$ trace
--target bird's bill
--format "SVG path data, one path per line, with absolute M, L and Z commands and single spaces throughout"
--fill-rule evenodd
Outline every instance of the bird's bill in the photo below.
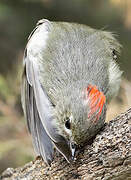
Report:
M 76 144 L 74 142 L 70 142 L 70 147 L 72 155 L 72 160 L 74 160 L 76 149 Z

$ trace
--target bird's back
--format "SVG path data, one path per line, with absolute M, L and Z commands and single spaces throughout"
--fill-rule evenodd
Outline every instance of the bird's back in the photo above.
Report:
M 120 47 L 118 43 L 112 35 L 111 33 L 99 30 L 93 29 L 87 26 L 71 23 L 61 22 L 49 22 L 48 25 L 48 37 L 46 41 L 46 45 L 43 50 L 39 52 L 41 56 L 37 59 L 40 69 L 40 75 L 42 84 L 46 91 L 53 100 L 57 100 L 57 96 L 59 96 L 59 92 L 63 90 L 68 87 L 69 88 L 74 88 L 76 87 L 81 89 L 86 87 L 89 84 L 95 85 L 103 92 L 108 95 L 110 88 L 110 75 L 116 71 L 120 71 L 118 67 L 115 63 L 113 59 L 113 52 L 119 52 Z M 113 62 L 114 64 L 114 69 L 110 67 Z

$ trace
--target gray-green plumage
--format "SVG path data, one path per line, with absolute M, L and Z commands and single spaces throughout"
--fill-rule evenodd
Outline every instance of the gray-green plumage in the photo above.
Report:
M 119 54 L 120 50 L 120 46 L 112 34 L 109 32 L 93 29 L 87 26 L 73 23 L 59 22 L 52 22 L 45 20 L 41 20 L 29 38 L 24 59 L 25 73 L 23 78 L 26 83 L 23 83 L 22 98 L 23 107 L 31 134 L 40 138 L 35 138 L 34 144 L 38 154 L 42 155 L 46 162 L 50 164 L 52 160 L 53 152 L 52 142 L 60 152 L 64 155 L 67 160 L 70 160 L 71 153 L 70 152 L 70 142 L 74 142 L 76 144 L 82 144 L 92 138 L 100 129 L 104 124 L 106 109 L 106 103 L 104 104 L 101 115 L 97 123 L 98 124 L 93 123 L 93 118 L 95 118 L 96 114 L 90 118 L 88 116 L 90 109 L 89 103 L 91 102 L 89 98 L 85 103 L 83 97 L 84 91 L 90 84 L 97 87 L 106 97 L 106 101 L 109 102 L 111 98 L 117 94 L 119 87 L 122 73 L 115 61 L 116 58 Z M 71 129 L 65 127 L 66 118 L 70 119 Z M 35 113 L 29 109 L 33 106 L 35 106 L 36 113 L 38 117 L 34 117 Z M 42 128 L 44 129 L 45 137 L 40 134 Z M 29 85 L 32 90 L 32 94 L 27 91 Z M 28 103 L 33 96 L 33 98 L 35 103 Z M 42 144 L 40 149 L 37 144 Z M 39 122 L 41 127 L 37 128 Z M 34 130 L 34 123 L 36 128 Z
M 79 81 L 83 81 L 78 86 L 80 88 L 84 88 L 80 86 L 86 86 L 87 83 L 92 83 L 96 85 L 106 94 L 109 89 L 109 73 L 111 61 L 113 61 L 113 52 L 114 48 L 118 54 L 120 50 L 120 46 L 114 38 L 111 33 L 93 29 L 84 25 L 65 23 L 56 23 L 54 22 L 50 24 L 49 39 L 47 40 L 47 44 L 44 52 L 41 52 L 42 56 L 42 59 L 39 59 L 41 74 L 43 79 L 42 82 L 43 85 L 47 90 L 51 94 L 52 100 L 59 97 L 59 91 L 64 88 L 72 85 L 73 87 L 79 83 Z M 115 70 L 119 71 L 118 67 L 115 63 Z M 47 61 L 43 61 L 44 58 Z

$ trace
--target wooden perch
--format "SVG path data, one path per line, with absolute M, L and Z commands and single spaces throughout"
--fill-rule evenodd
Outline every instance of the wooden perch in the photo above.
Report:
M 116 118 L 108 123 L 105 127 L 96 137 L 91 145 L 87 145 L 77 154 L 77 158 L 74 163 L 68 164 L 66 161 L 61 155 L 55 154 L 54 160 L 50 168 L 39 158 L 34 161 L 27 164 L 23 167 L 14 169 L 13 168 L 9 168 L 3 172 L 0 178 L 2 180 L 44 180 L 48 179 L 53 180 L 55 179 L 60 180 L 72 180 L 76 179 L 89 180 L 131 180 L 131 123 L 131 107 L 128 111 L 120 115 Z

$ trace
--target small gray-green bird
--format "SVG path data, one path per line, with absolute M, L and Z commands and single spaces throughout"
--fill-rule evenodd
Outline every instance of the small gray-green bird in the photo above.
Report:
M 88 142 L 91 138 L 93 138 L 104 125 L 106 112 L 106 106 L 112 97 L 116 95 L 119 89 L 122 73 L 119 69 L 119 67 L 116 62 L 120 51 L 120 45 L 113 36 L 112 33 L 94 29 L 84 25 L 74 23 L 60 22 L 53 22 L 43 19 L 38 22 L 36 27 L 29 37 L 29 40 L 25 50 L 24 59 L 24 66 L 22 86 L 22 103 L 25 116 L 26 117 L 29 131 L 32 135 L 33 143 L 36 153 L 41 156 L 47 164 L 51 164 L 53 159 L 54 147 L 65 157 L 69 163 L 74 157 L 76 147 Z

